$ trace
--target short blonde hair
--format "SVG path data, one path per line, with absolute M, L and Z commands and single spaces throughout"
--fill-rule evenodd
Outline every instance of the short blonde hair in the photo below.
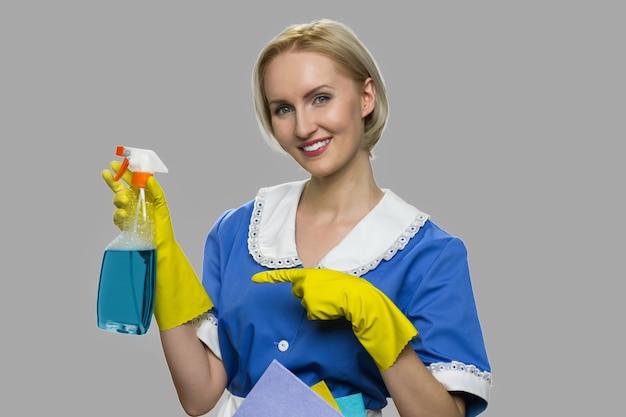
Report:
M 306 51 L 319 53 L 328 57 L 341 67 L 356 83 L 363 83 L 368 78 L 372 79 L 375 87 L 376 95 L 375 109 L 365 118 L 364 135 L 364 146 L 371 156 L 372 150 L 381 137 L 388 119 L 389 108 L 385 85 L 377 65 L 372 55 L 357 37 L 352 30 L 343 24 L 332 20 L 322 19 L 305 24 L 298 24 L 289 26 L 266 45 L 258 56 L 253 72 L 253 97 L 257 120 L 260 128 L 266 140 L 276 149 L 280 149 L 273 133 L 270 110 L 264 88 L 264 76 L 270 62 L 279 55 L 288 51 Z

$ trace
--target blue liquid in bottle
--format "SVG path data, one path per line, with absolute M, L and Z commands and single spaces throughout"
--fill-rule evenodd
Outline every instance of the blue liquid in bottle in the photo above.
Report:
M 152 317 L 155 286 L 156 264 L 155 250 L 117 250 L 107 249 L 104 253 L 99 283 L 97 305 L 97 315 L 98 327 L 108 331 L 127 334 L 142 335 L 148 331 Z

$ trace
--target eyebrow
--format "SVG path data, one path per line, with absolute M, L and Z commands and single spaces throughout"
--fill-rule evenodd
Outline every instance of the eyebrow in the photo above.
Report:
M 320 91 L 321 90 L 325 89 L 329 89 L 334 90 L 334 88 L 329 85 L 323 84 L 322 85 L 315 87 L 307 92 L 303 95 L 304 98 L 308 98 L 314 95 Z M 276 99 L 268 102 L 269 107 L 270 106 L 278 104 L 283 104 L 287 100 L 281 99 Z

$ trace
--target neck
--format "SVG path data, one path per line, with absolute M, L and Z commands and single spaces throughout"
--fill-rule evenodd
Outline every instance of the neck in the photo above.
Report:
M 338 216 L 358 216 L 370 211 L 380 200 L 384 194 L 375 181 L 371 164 L 368 159 L 367 164 L 356 173 L 352 172 L 341 173 L 330 177 L 311 177 L 305 186 L 300 201 L 300 209 L 307 210 L 317 213 L 326 213 Z

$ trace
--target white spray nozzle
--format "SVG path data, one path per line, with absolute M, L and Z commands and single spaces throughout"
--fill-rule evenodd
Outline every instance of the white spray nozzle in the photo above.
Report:
M 145 188 L 148 177 L 157 172 L 162 173 L 167 173 L 168 169 L 154 151 L 147 149 L 136 148 L 123 146 L 118 146 L 116 150 L 116 155 L 124 157 L 122 165 L 115 178 L 117 181 L 128 168 L 133 172 L 132 185 Z
M 118 146 L 116 153 L 118 156 L 122 156 L 129 161 L 128 163 L 128 167 L 131 171 L 136 172 L 154 173 L 158 172 L 163 173 L 167 173 L 168 169 L 154 151 L 147 149 L 134 148 L 130 147 Z

